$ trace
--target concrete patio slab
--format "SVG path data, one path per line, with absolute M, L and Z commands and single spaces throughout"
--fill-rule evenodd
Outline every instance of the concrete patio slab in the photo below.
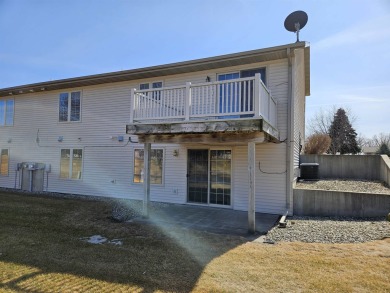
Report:
M 243 211 L 238 211 L 229 209 L 198 206 L 171 204 L 163 204 L 156 207 L 153 203 L 152 206 L 149 218 L 139 218 L 133 219 L 133 221 L 140 222 L 146 222 L 158 225 L 169 226 L 174 226 L 198 230 L 214 233 L 221 234 L 243 236 L 249 236 L 248 231 L 248 213 Z M 262 213 L 256 213 L 256 235 L 267 233 L 271 228 L 275 226 L 279 218 L 279 215 L 266 214 Z

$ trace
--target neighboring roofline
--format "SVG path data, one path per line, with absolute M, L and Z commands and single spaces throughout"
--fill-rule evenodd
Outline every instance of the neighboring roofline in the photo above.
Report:
M 296 43 L 243 52 L 224 55 L 162 65 L 129 70 L 77 77 L 37 83 L 17 86 L 0 89 L 0 96 L 4 96 L 24 94 L 35 92 L 48 91 L 109 83 L 126 81 L 185 73 L 226 67 L 281 59 L 287 58 L 287 48 L 294 49 L 301 48 L 305 48 L 305 80 L 306 87 L 305 89 L 306 95 L 310 95 L 310 48 L 308 43 L 304 42 L 298 42 Z

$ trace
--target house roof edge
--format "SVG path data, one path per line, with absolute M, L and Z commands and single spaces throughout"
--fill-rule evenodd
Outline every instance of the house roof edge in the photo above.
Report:
M 36 83 L 4 88 L 0 89 L 0 96 L 16 95 L 34 92 L 47 91 L 101 84 L 139 79 L 184 73 L 218 68 L 264 61 L 275 60 L 287 58 L 286 51 L 287 48 L 293 49 L 300 48 L 305 48 L 305 56 L 308 55 L 309 44 L 306 42 L 299 42 L 290 44 L 259 49 L 204 58 L 178 62 L 141 68 L 106 73 L 76 77 Z M 311 92 L 307 87 L 305 92 Z M 305 58 L 305 64 L 309 61 Z M 309 75 L 311 74 L 306 70 Z

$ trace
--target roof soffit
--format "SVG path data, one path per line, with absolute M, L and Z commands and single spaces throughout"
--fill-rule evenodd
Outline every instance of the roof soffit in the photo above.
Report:
M 201 71 L 227 67 L 275 60 L 287 58 L 287 48 L 305 48 L 305 62 L 306 64 L 306 57 L 310 54 L 306 54 L 308 48 L 305 42 L 250 51 L 200 59 L 144 68 L 107 73 L 66 79 L 38 83 L 18 86 L 0 89 L 0 96 L 16 95 L 34 92 L 48 91 L 79 87 L 109 83 L 128 81 L 140 79 L 157 77 Z M 310 74 L 309 70 L 305 70 L 306 75 Z

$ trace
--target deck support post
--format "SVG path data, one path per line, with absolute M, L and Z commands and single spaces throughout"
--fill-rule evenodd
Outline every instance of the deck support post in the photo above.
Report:
M 251 235 L 255 233 L 255 179 L 255 169 L 256 165 L 255 150 L 255 142 L 249 142 L 248 145 L 248 173 L 249 183 L 248 206 L 248 231 Z
M 151 152 L 151 143 L 144 143 L 144 176 L 143 181 L 144 189 L 143 210 L 143 216 L 147 218 L 148 217 L 149 217 L 150 194 L 150 172 Z

